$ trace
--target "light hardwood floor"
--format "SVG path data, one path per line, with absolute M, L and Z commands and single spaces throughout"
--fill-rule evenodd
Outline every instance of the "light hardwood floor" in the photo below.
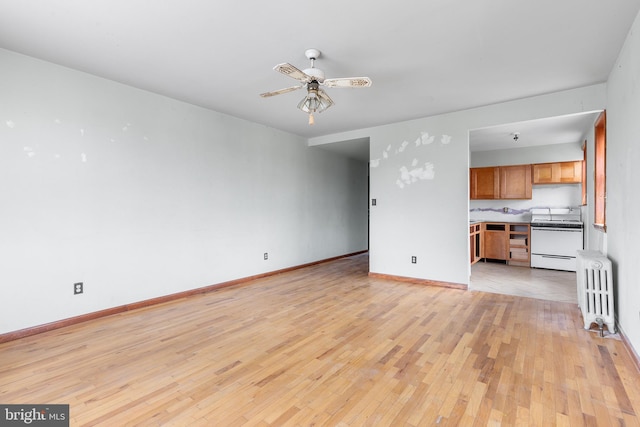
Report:
M 583 330 L 576 304 L 474 291 L 457 290 L 372 278 L 367 275 L 367 255 L 360 255 L 285 273 L 169 303 L 112 316 L 0 344 L 0 403 L 70 403 L 71 425 L 274 426 L 380 426 L 535 425 L 539 426 L 640 425 L 640 376 L 621 341 L 604 338 Z

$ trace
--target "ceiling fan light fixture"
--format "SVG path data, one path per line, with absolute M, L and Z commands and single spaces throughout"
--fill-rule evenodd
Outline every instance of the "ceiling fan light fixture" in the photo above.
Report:
M 298 108 L 304 112 L 309 114 L 309 120 L 308 124 L 311 125 L 315 124 L 314 113 L 319 113 L 325 110 L 330 106 L 325 103 L 323 103 L 322 99 L 317 96 L 317 91 L 315 92 L 310 90 L 308 95 L 298 104 Z
M 313 114 L 323 112 L 333 104 L 332 100 L 323 92 L 318 89 L 318 81 L 313 81 L 308 84 L 308 93 L 300 102 L 297 107 L 298 108 L 309 115 L 309 125 L 313 125 L 315 122 Z
M 316 92 L 310 90 L 307 96 L 301 100 L 297 107 L 305 113 L 320 113 L 322 112 L 331 106 L 331 104 L 324 102 L 324 100 L 318 96 Z

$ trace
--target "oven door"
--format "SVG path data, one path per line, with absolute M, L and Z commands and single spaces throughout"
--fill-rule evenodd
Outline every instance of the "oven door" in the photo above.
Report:
M 576 261 L 577 251 L 583 249 L 583 229 L 567 228 L 541 227 L 531 227 L 531 267 L 554 269 L 561 270 L 576 271 Z

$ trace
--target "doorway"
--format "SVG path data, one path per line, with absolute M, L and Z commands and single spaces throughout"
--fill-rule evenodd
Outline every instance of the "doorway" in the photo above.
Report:
M 583 143 L 593 132 L 593 125 L 601 111 L 589 112 L 507 124 L 469 131 L 469 168 L 521 165 L 568 161 L 582 161 L 584 157 Z M 497 263 L 480 261 L 470 267 L 469 289 L 559 301 L 576 302 L 576 274 L 571 272 L 520 267 Z M 469 220 L 512 223 L 517 222 L 528 223 L 531 219 L 530 209 L 542 207 L 580 207 L 581 212 L 587 212 L 583 205 L 582 188 L 580 184 L 560 185 L 533 185 L 531 199 L 503 199 L 469 200 Z

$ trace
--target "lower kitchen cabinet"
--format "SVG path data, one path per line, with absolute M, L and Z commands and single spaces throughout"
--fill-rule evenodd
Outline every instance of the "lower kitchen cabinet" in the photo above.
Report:
M 469 231 L 470 247 L 470 261 L 472 265 L 479 261 L 482 257 L 482 242 L 481 238 L 482 236 L 482 228 L 480 223 L 470 225 Z
M 480 224 L 474 224 L 470 226 L 470 261 L 473 264 L 483 258 L 485 259 L 505 261 L 509 265 L 530 267 L 530 225 L 526 223 L 504 223 L 484 222 Z
M 507 258 L 507 248 L 506 225 L 503 223 L 483 223 L 483 233 L 482 237 L 483 243 L 483 250 L 482 257 L 487 259 L 506 260 Z
M 508 224 L 508 241 L 509 245 L 508 258 L 507 260 L 509 265 L 530 267 L 530 228 L 529 224 Z

